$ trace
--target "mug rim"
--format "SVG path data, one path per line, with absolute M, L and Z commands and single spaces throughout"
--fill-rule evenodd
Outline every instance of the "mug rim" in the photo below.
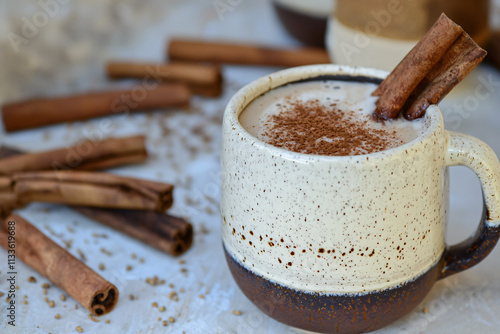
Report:
M 275 72 L 257 79 L 241 88 L 230 100 L 226 106 L 223 118 L 223 129 L 228 127 L 236 131 L 241 139 L 249 141 L 258 148 L 278 153 L 281 157 L 305 162 L 316 161 L 339 161 L 364 158 L 378 159 L 404 152 L 421 144 L 443 126 L 442 114 L 436 105 L 429 106 L 424 117 L 426 122 L 430 122 L 420 134 L 413 140 L 397 147 L 367 154 L 343 156 L 334 156 L 300 153 L 277 147 L 265 142 L 250 134 L 240 123 L 239 117 L 249 104 L 262 95 L 272 90 L 291 83 L 326 76 L 342 76 L 361 77 L 377 79 L 385 79 L 390 72 L 371 68 L 333 64 L 320 64 L 295 67 Z

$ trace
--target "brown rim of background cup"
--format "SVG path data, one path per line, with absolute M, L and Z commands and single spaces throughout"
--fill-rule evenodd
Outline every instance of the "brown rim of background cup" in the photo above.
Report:
M 305 14 L 285 6 L 273 0 L 273 5 L 280 21 L 289 34 L 298 40 L 307 45 L 318 47 L 325 47 L 325 38 L 328 20 L 328 16 L 323 17 Z

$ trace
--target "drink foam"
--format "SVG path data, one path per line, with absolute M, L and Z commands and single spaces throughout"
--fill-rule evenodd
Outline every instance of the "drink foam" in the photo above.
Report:
M 273 90 L 252 101 L 241 114 L 239 118 L 241 125 L 253 136 L 272 145 L 300 153 L 326 155 L 358 155 L 372 153 L 397 147 L 410 142 L 417 138 L 423 130 L 424 124 L 423 119 L 410 122 L 402 118 L 382 122 L 374 120 L 373 115 L 377 98 L 371 95 L 378 85 L 371 83 L 351 82 L 335 80 L 312 81 L 290 84 Z

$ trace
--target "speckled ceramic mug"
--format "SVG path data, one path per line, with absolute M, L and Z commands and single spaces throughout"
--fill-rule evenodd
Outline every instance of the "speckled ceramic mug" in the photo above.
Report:
M 486 258 L 500 237 L 500 166 L 494 152 L 484 143 L 474 138 L 445 130 L 440 110 L 434 105 L 427 110 L 424 129 L 417 139 L 393 149 L 360 156 L 333 157 L 301 154 L 274 147 L 250 135 L 239 123 L 239 115 L 251 101 L 276 87 L 304 80 L 329 79 L 379 82 L 388 74 L 378 70 L 327 65 L 316 65 L 289 69 L 266 76 L 244 87 L 230 101 L 224 114 L 222 164 L 223 178 L 221 204 L 223 242 L 228 264 L 236 282 L 248 298 L 270 317 L 294 327 L 323 333 L 358 333 L 376 330 L 407 314 L 421 302 L 436 281 L 471 267 Z M 448 166 L 464 165 L 476 172 L 482 182 L 485 208 L 477 233 L 461 244 L 447 248 L 444 240 L 449 204 Z

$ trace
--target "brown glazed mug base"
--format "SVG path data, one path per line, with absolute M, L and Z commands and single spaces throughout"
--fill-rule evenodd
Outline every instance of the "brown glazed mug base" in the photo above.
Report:
M 328 18 L 324 17 L 325 18 L 304 14 L 288 8 L 278 3 L 274 2 L 274 6 L 278 16 L 282 24 L 291 35 L 300 41 L 308 45 L 319 47 L 324 47 L 325 43 L 325 37 Z
M 425 297 L 431 289 L 433 285 L 440 277 L 443 266 L 443 261 L 439 261 L 426 272 L 412 281 L 403 284 L 397 287 L 375 292 L 357 295 L 336 295 L 304 292 L 280 285 L 250 271 L 235 260 L 224 247 L 226 259 L 233 277 L 247 298 L 266 314 L 272 318 L 287 325 L 305 330 L 323 333 L 341 333 L 345 334 L 364 333 L 379 329 L 391 323 L 412 311 Z

